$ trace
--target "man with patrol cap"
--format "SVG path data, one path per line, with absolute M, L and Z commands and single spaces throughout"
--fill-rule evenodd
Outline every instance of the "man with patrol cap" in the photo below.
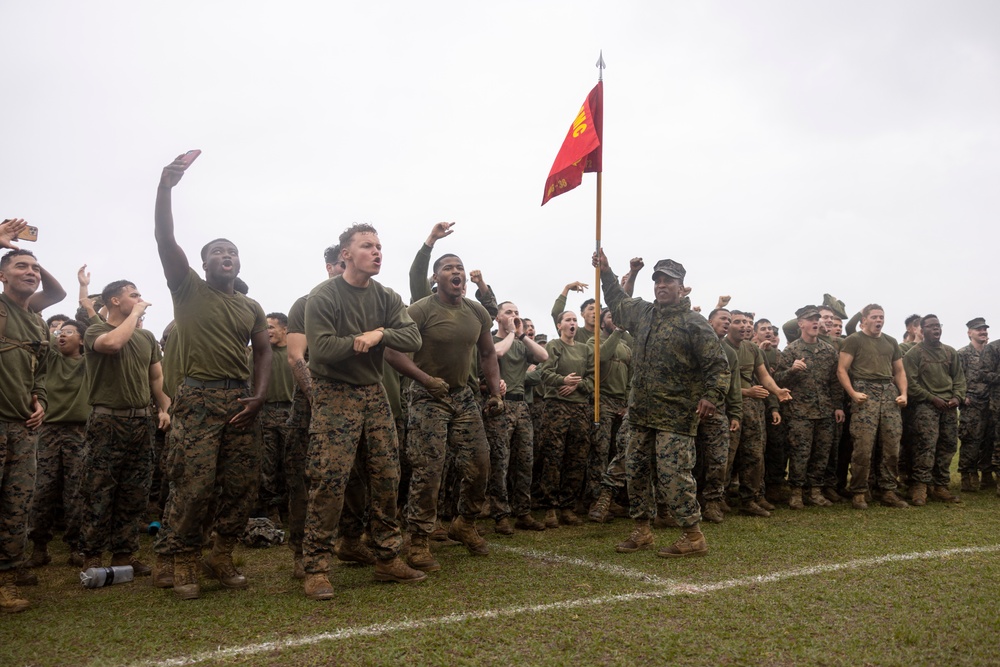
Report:
M 626 457 L 630 514 L 635 521 L 635 528 L 630 536 L 615 548 L 620 552 L 631 552 L 652 547 L 654 540 L 649 523 L 658 505 L 667 507 L 682 530 L 682 535 L 674 544 L 660 549 L 657 555 L 664 557 L 702 556 L 708 552 L 705 538 L 700 529 L 701 514 L 696 495 L 696 483 L 692 473 L 696 457 L 695 438 L 700 420 L 713 417 L 723 405 L 729 382 L 729 365 L 716 334 L 702 315 L 691 310 L 690 301 L 684 294 L 684 267 L 673 260 L 660 260 L 653 269 L 655 303 L 628 297 L 610 268 L 605 254 L 600 250 L 593 255 L 593 265 L 600 268 L 604 294 L 611 309 L 614 323 L 634 333 L 632 389 L 629 396 L 630 439 Z M 652 474 L 656 476 L 655 491 L 660 502 L 653 500 Z
M 843 394 L 836 376 L 838 353 L 832 345 L 819 339 L 821 315 L 817 306 L 809 305 L 796 311 L 800 336 L 786 347 L 780 354 L 774 378 L 779 383 L 794 392 L 795 400 L 786 404 L 785 411 L 788 424 L 789 456 L 789 483 L 792 491 L 788 503 L 791 509 L 803 509 L 803 487 L 810 487 L 809 501 L 816 506 L 828 506 L 833 504 L 822 495 L 825 470 L 836 431 L 836 424 L 845 420 L 841 402 Z
M 982 354 L 989 340 L 988 325 L 983 317 L 977 317 L 967 322 L 968 336 L 970 344 L 957 351 L 966 377 L 966 397 L 960 408 L 959 436 L 960 444 L 958 469 L 961 476 L 961 492 L 974 492 L 980 489 L 980 469 L 985 479 L 992 475 L 990 468 L 993 448 L 989 397 L 990 389 L 982 374 Z

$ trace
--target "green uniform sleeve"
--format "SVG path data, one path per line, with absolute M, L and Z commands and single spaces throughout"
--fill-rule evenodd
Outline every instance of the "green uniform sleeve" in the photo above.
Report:
M 920 347 L 913 347 L 903 358 L 903 363 L 907 378 L 908 395 L 909 399 L 915 402 L 926 402 L 931 400 L 932 396 L 921 384 L 920 369 L 920 365 L 922 350 Z
M 432 249 L 424 243 L 418 251 L 414 259 L 409 272 L 409 278 L 411 295 L 410 304 L 431 295 L 431 291 L 428 279 L 429 274 L 430 260 Z
M 475 297 L 480 304 L 484 306 L 491 318 L 496 318 L 499 311 L 495 294 L 491 286 L 487 285 L 487 289 L 488 293 L 484 295 L 480 289 L 476 290 Z
M 846 323 L 845 328 L 846 333 L 849 335 L 856 333 L 858 325 L 862 318 L 860 310 Z
M 560 294 L 556 299 L 552 307 L 551 316 L 557 328 L 558 327 L 560 315 L 566 310 L 567 296 Z
M 964 402 L 967 392 L 967 386 L 964 368 L 958 353 L 952 354 L 951 374 L 954 379 L 954 395 L 958 400 L 960 404 Z

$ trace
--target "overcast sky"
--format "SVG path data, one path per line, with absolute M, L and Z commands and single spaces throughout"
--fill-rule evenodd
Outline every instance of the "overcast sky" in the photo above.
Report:
M 75 311 L 76 269 L 86 261 L 93 272 L 93 291 L 120 277 L 133 280 L 151 304 L 146 323 L 158 335 L 173 313 L 153 241 L 153 203 L 161 167 L 192 147 L 205 151 L 173 193 L 177 238 L 200 270 L 198 250 L 209 239 L 225 235 L 239 245 L 250 293 L 267 311 L 284 310 L 326 276 L 321 253 L 353 221 L 377 226 L 386 255 L 380 280 L 408 299 L 408 266 L 435 221 L 456 221 L 455 231 L 433 253 L 456 252 L 547 334 L 555 330 L 547 316 L 553 299 L 570 280 L 593 283 L 595 177 L 540 208 L 544 182 L 561 141 L 598 74 L 594 66 L 601 48 L 605 58 L 603 244 L 617 274 L 638 254 L 647 261 L 636 295 L 651 298 L 650 267 L 660 257 L 684 263 L 694 303 L 710 309 L 719 294 L 732 294 L 732 306 L 782 321 L 827 291 L 844 300 L 852 313 L 873 300 L 887 307 L 887 332 L 900 338 L 906 314 L 935 312 L 943 319 L 946 343 L 965 345 L 965 322 L 977 315 L 1000 327 L 995 272 L 1000 173 L 1000 2 L 623 2 L 262 3 L 258 2 L 6 2 L 1 4 L 0 216 L 24 218 L 41 229 L 39 243 L 30 246 L 71 295 L 47 313 Z

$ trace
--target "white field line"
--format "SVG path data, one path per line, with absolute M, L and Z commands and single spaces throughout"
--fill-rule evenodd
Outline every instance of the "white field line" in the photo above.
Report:
M 701 595 L 718 591 L 780 581 L 791 578 L 864 568 L 899 562 L 940 559 L 971 554 L 1000 552 L 1000 544 L 981 547 L 968 547 L 890 555 L 784 570 L 762 575 L 735 578 L 707 584 L 685 584 L 665 581 L 654 590 L 571 600 L 535 605 L 513 606 L 420 619 L 353 627 L 296 638 L 214 650 L 163 660 L 151 660 L 133 663 L 133 667 L 182 667 L 208 661 L 246 657 L 257 654 L 313 645 L 325 642 L 377 636 L 473 621 L 625 603 L 683 595 Z M 534 558 L 536 553 L 548 559 L 621 574 L 614 566 L 597 567 L 591 562 L 523 549 Z
M 643 571 L 612 564 L 566 556 L 538 550 L 495 544 L 489 545 L 495 550 L 513 553 L 528 558 L 548 562 L 553 562 L 586 568 L 659 586 L 669 586 L 678 583 L 673 580 L 661 578 Z

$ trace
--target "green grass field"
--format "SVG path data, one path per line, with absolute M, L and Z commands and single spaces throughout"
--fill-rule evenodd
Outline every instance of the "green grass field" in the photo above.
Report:
M 375 584 L 369 568 L 341 565 L 330 576 L 340 595 L 326 604 L 307 600 L 292 575 L 288 549 L 238 550 L 237 556 L 252 584 L 248 591 L 225 591 L 212 581 L 203 581 L 201 600 L 182 602 L 145 580 L 96 590 L 82 589 L 76 569 L 65 565 L 66 550 L 53 541 L 54 563 L 40 570 L 41 586 L 23 589 L 34 605 L 28 612 L 0 617 L 0 665 L 133 665 L 239 664 L 260 665 L 392 664 L 465 665 L 565 664 L 793 665 L 997 665 L 996 636 L 1000 623 L 996 594 L 1000 581 L 1000 502 L 992 493 L 965 494 L 962 504 L 896 510 L 875 506 L 861 513 L 843 504 L 830 509 L 780 510 L 769 520 L 730 516 L 724 524 L 705 527 L 711 553 L 705 559 L 660 559 L 651 551 L 619 555 L 612 547 L 630 531 L 630 521 L 502 537 L 487 533 L 495 551 L 487 558 L 473 558 L 459 545 L 434 549 L 444 568 L 417 585 Z M 657 531 L 658 546 L 673 540 L 677 531 Z M 141 555 L 152 558 L 147 539 Z

